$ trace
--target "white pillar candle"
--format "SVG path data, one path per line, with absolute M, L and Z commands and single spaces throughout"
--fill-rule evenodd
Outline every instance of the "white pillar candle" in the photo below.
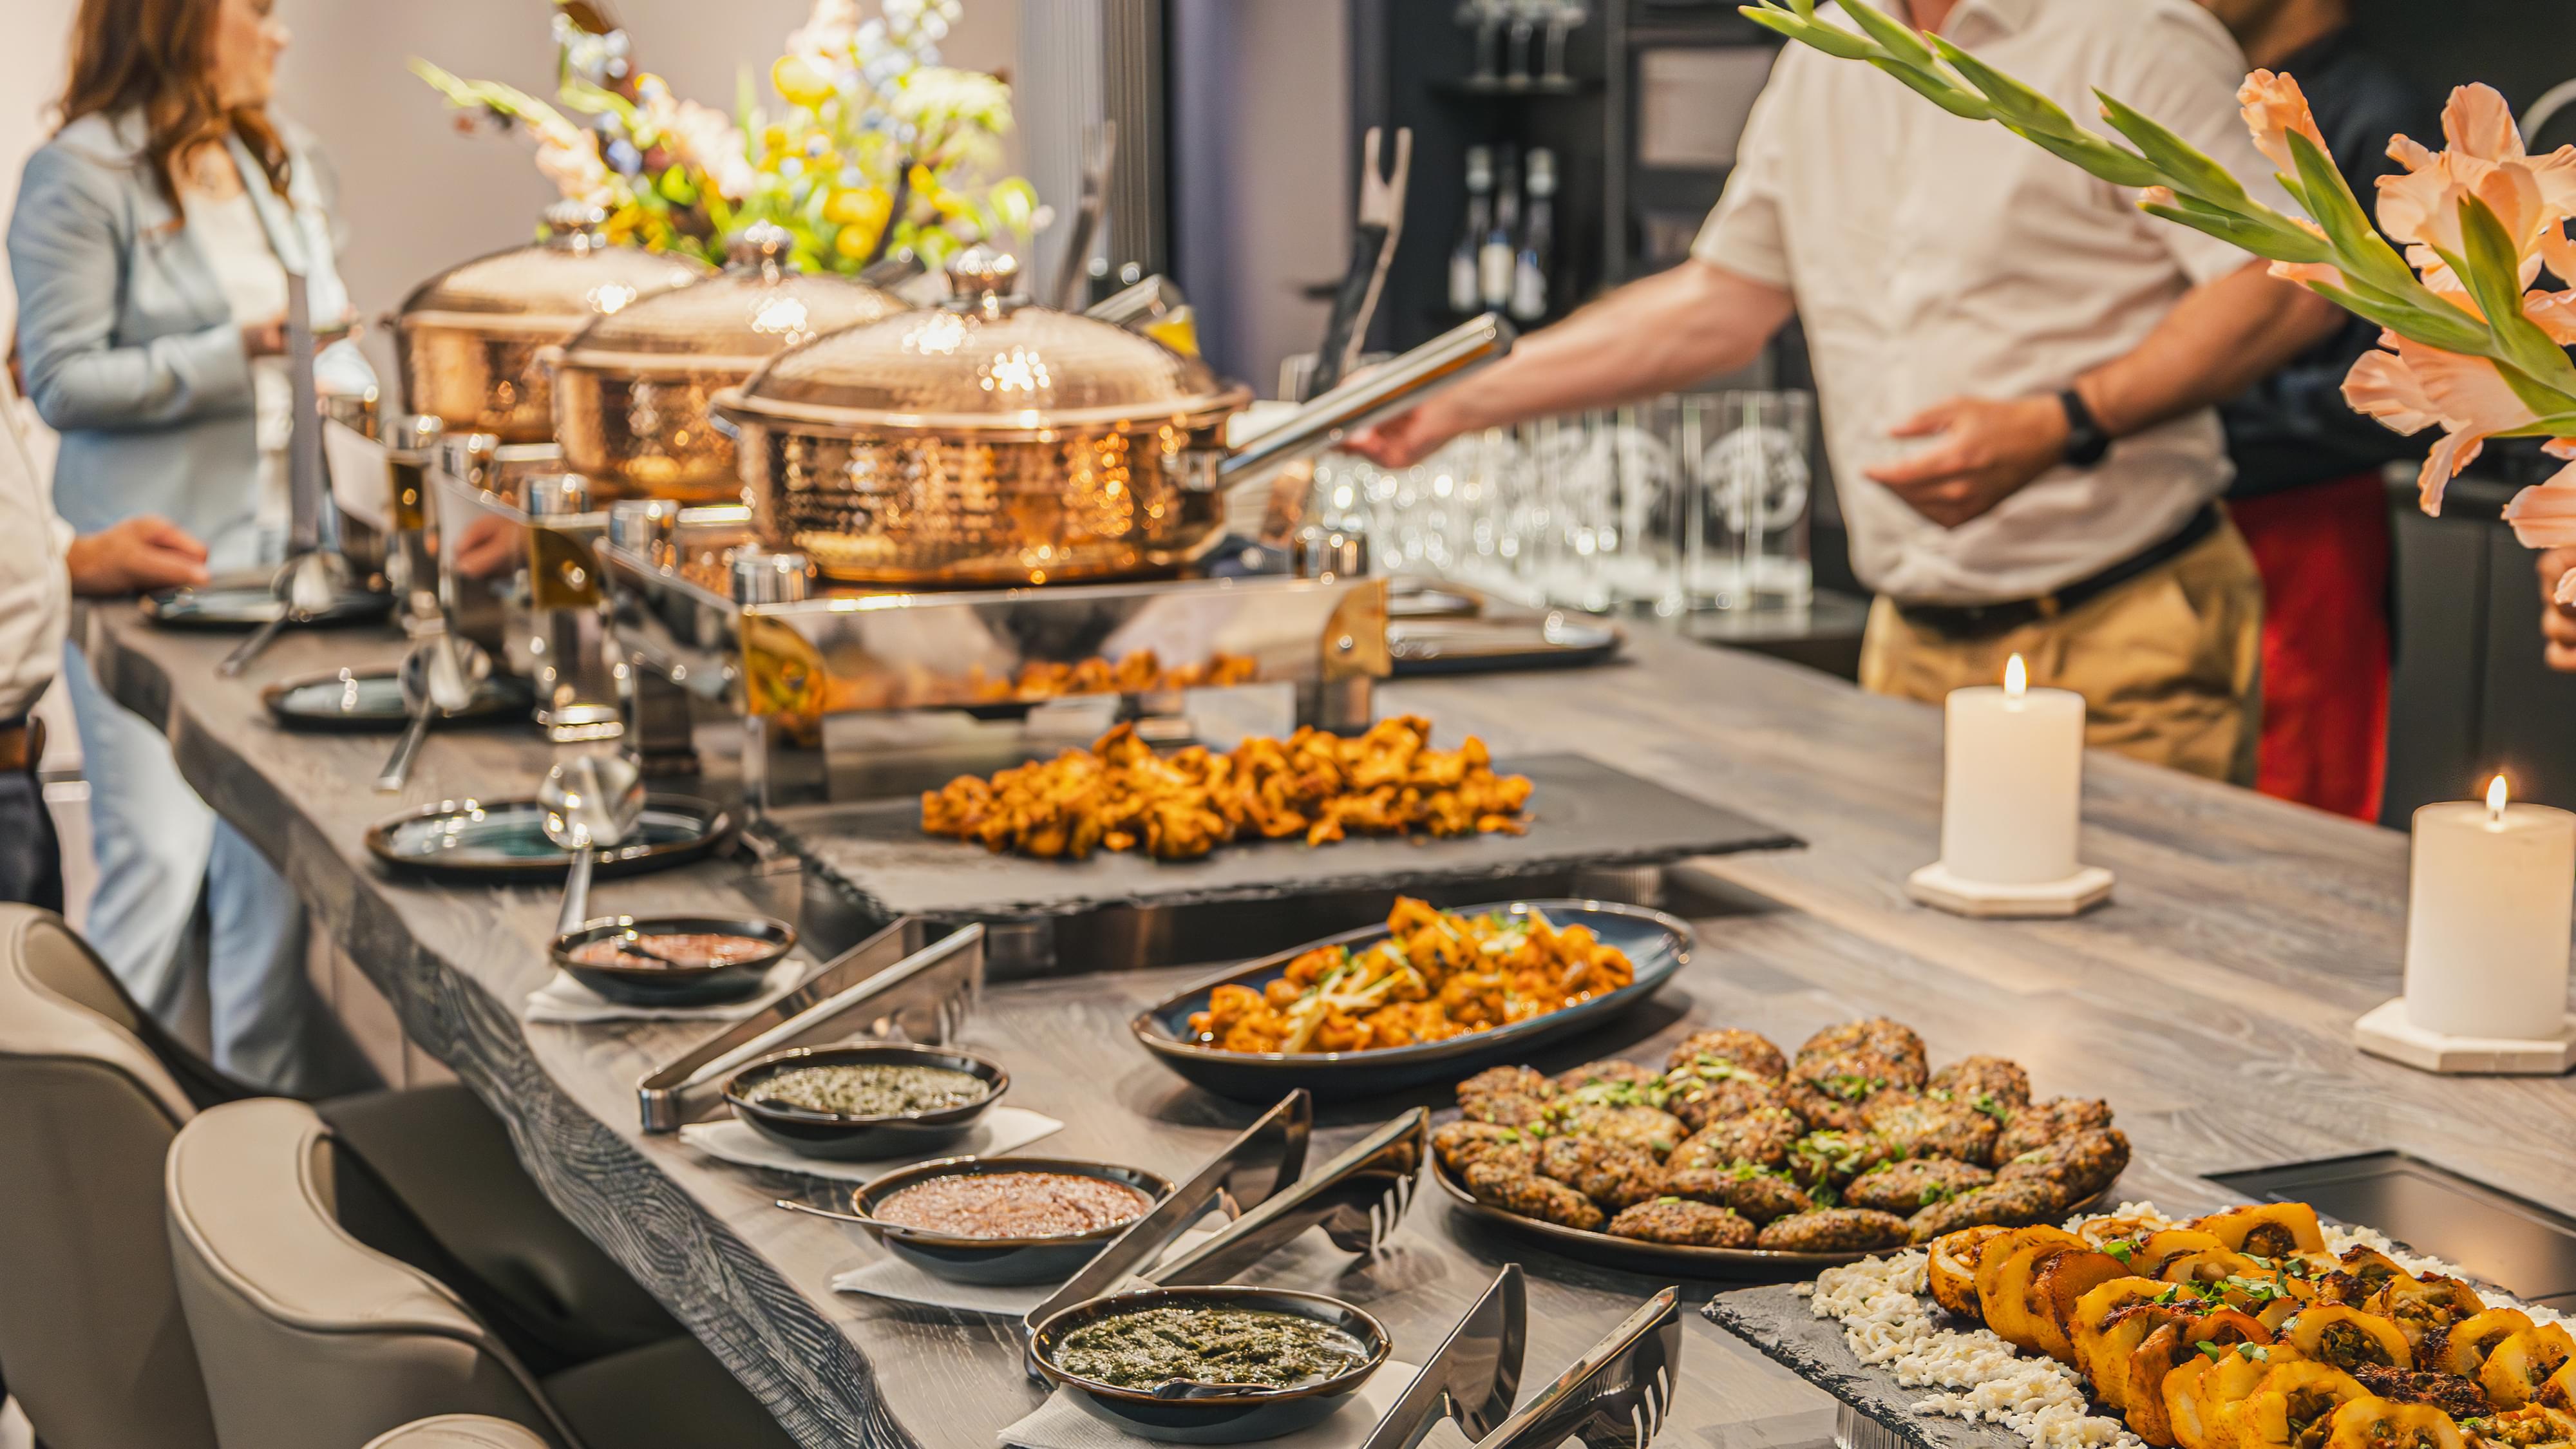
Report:
M 2487 802 L 2445 802 L 2424 806 L 2414 814 L 2405 981 L 2406 1013 L 2423 1030 L 2459 1037 L 2544 1040 L 2559 1035 L 2567 1001 L 2572 893 L 2576 893 L 2576 813 L 2537 805 L 2508 803 L 2501 775 L 2490 786 Z
M 1942 866 L 1961 881 L 1995 885 L 2044 885 L 2076 875 L 2085 710 L 2083 698 L 2071 690 L 2027 688 L 2025 663 L 2015 654 L 2008 663 L 2004 685 L 1961 688 L 1947 695 Z

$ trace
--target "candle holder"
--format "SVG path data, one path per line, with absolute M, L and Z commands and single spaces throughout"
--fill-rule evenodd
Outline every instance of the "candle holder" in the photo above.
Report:
M 2418 1027 L 2408 1014 L 2403 996 L 2391 999 L 2357 1019 L 2354 1026 L 2354 1044 L 2363 1052 L 2431 1073 L 2463 1075 L 2559 1075 L 2576 1068 L 2576 1015 L 2563 1017 L 2556 1037 L 2529 1040 L 2454 1036 Z
M 2067 918 L 2109 901 L 2117 878 L 2108 868 L 2087 866 L 2065 879 L 2037 885 L 2004 885 L 1971 880 L 1956 873 L 1943 861 L 1922 867 L 1907 878 L 1907 895 L 1918 903 L 1972 919 Z
M 2108 869 L 2084 865 L 2077 856 L 2086 707 L 2080 695 L 2063 689 L 2029 688 L 2026 662 L 2017 653 L 2007 661 L 2002 686 L 1977 686 L 1952 691 L 1945 705 L 1944 781 L 1941 859 L 1908 877 L 1907 894 L 1921 904 L 1974 919 L 2070 917 L 2110 899 L 2115 878 Z

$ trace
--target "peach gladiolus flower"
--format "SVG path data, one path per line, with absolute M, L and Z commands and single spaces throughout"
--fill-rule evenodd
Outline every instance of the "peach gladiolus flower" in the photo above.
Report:
M 2257 68 L 2246 77 L 2238 93 L 2242 115 L 2251 132 L 2254 143 L 2282 174 L 2296 178 L 2298 170 L 2286 138 L 2292 132 L 2306 136 L 2322 154 L 2331 155 L 2298 82 L 2291 76 Z
M 2576 546 L 2576 465 L 2572 465 L 2541 484 L 2522 489 L 2504 508 L 2503 517 L 2511 524 L 2518 541 L 2535 550 Z M 2562 574 L 2554 589 L 2554 601 L 2560 604 L 2576 604 L 2576 569 Z M 2546 450 L 2558 457 L 2576 457 L 2576 440 L 2559 439 L 2546 445 Z
M 2514 431 L 2537 421 L 2537 416 L 2513 391 L 2492 363 L 2482 358 L 2449 353 L 2390 334 L 2382 334 L 2382 343 L 2396 350 L 2365 353 L 2348 375 L 2342 391 L 2350 407 L 2407 436 L 2438 424 L 2445 434 L 2430 451 L 2419 475 L 2419 496 L 2425 513 L 2438 515 L 2446 483 L 2480 454 L 2485 438 Z
M 2474 194 L 2494 211 L 2518 250 L 2526 286 L 2544 261 L 2565 280 L 2576 281 L 2561 265 L 2576 266 L 2576 248 L 2566 237 L 2564 223 L 2576 210 L 2576 144 L 2539 157 L 2528 155 L 2505 100 L 2489 86 L 2475 85 L 2456 88 L 2443 112 L 2446 151 L 2434 152 L 2406 137 L 2393 137 L 2388 154 L 2405 168 L 2404 174 L 2379 178 L 2378 221 L 2387 235 L 2408 246 L 2408 258 L 2437 290 L 2459 291 L 2431 249 L 2460 249 L 2458 211 L 2461 200 Z M 2448 287 L 2438 285 L 2431 273 L 2443 270 Z

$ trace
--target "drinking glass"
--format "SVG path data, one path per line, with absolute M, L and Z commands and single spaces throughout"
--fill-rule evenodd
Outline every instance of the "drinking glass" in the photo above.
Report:
M 1808 530 L 1812 492 L 1813 396 L 1805 391 L 1733 390 L 1685 398 L 1682 425 L 1684 454 L 1699 461 L 1683 522 L 1681 588 L 1684 604 L 1693 608 L 1804 607 L 1812 601 L 1812 568 Z

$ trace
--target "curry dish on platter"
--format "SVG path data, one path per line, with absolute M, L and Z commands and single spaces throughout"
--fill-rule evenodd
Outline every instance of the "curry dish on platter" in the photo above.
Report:
M 1015 850 L 1039 858 L 1086 859 L 1094 850 L 1140 851 L 1166 861 L 1203 857 L 1220 844 L 1301 837 L 1312 847 L 1359 835 L 1519 833 L 1532 785 L 1525 776 L 1497 775 L 1482 740 L 1471 736 L 1455 751 L 1430 748 L 1431 722 L 1410 716 L 1385 719 L 1355 739 L 1302 727 L 1288 740 L 1252 737 L 1225 754 L 1194 745 L 1160 756 L 1125 723 L 1091 746 L 985 777 L 965 775 L 922 797 L 922 827 L 927 834 L 980 842 L 997 853 Z
M 1626 987 L 1635 979 L 1629 957 L 1579 924 L 1559 929 L 1538 909 L 1468 916 L 1440 911 L 1417 899 L 1399 898 L 1388 919 L 1389 936 L 1356 952 L 1346 945 L 1320 946 L 1293 959 L 1282 974 L 1259 989 L 1231 983 L 1214 988 L 1207 1008 L 1188 1019 L 1194 1041 L 1228 1051 L 1304 1053 L 1365 1051 L 1438 1041 L 1535 1018 Z

